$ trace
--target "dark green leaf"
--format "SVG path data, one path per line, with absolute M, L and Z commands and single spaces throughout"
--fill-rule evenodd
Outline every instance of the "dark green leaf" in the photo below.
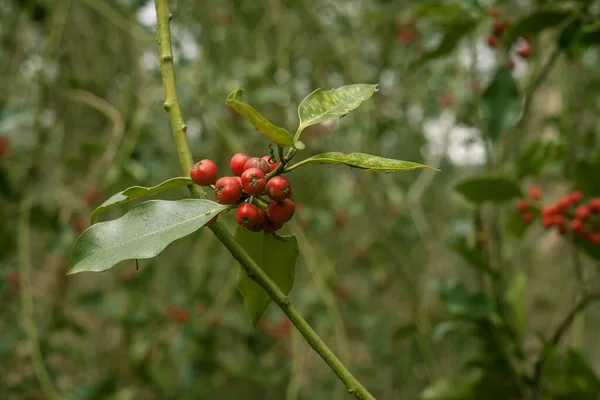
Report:
M 229 207 L 208 200 L 192 199 L 186 199 L 177 201 L 152 200 L 137 205 L 122 217 L 116 220 L 95 224 L 82 233 L 76 242 L 71 261 L 69 274 L 87 271 L 97 272 L 107 270 L 121 261 L 132 259 L 145 259 L 155 257 L 172 242 L 193 233 L 204 225 L 215 216 Z
M 511 200 L 515 198 L 522 197 L 521 191 L 517 183 L 507 178 L 490 176 L 481 176 L 483 177 L 471 178 L 462 181 L 455 186 L 455 190 L 464 196 L 468 201 L 475 203 L 492 202 L 499 203 Z
M 99 215 L 112 207 L 138 199 L 147 196 L 153 195 L 172 188 L 188 186 L 193 183 L 189 177 L 176 177 L 163 182 L 157 186 L 151 187 L 134 186 L 126 189 L 112 196 L 92 212 L 91 219 L 92 224 Z
M 535 34 L 552 27 L 558 25 L 566 19 L 571 14 L 567 11 L 559 10 L 541 10 L 524 17 L 517 21 L 511 29 L 506 33 L 505 40 L 507 44 L 510 44 L 517 40 L 518 38 L 527 34 Z
M 519 92 L 515 81 L 509 68 L 504 65 L 498 68 L 494 77 L 483 95 L 482 110 L 483 121 L 486 133 L 493 142 L 496 142 L 502 134 L 508 130 L 514 123 L 520 108 L 520 103 Z
M 596 25 L 584 27 L 580 41 L 584 46 L 596 46 L 600 45 L 600 24 L 596 24 Z
M 298 130 L 298 135 L 307 127 L 313 125 L 329 120 L 342 117 L 358 107 L 365 100 L 371 97 L 377 90 L 377 84 L 354 84 L 327 91 L 316 90 L 303 99 L 298 108 L 298 112 L 300 123 Z
M 452 317 L 458 318 L 479 319 L 481 320 L 486 319 L 492 315 L 492 306 L 489 300 L 483 292 L 478 292 L 469 291 L 463 284 L 453 281 L 437 281 L 434 289 L 438 292 L 439 296 L 447 311 Z
M 290 133 L 285 129 L 277 126 L 273 124 L 266 119 L 251 106 L 241 101 L 241 96 L 244 91 L 240 89 L 231 93 L 226 100 L 226 104 L 233 108 L 246 118 L 249 122 L 253 124 L 256 129 L 270 140 L 283 147 L 288 146 L 293 146 L 294 142 Z
M 419 65 L 429 60 L 435 59 L 446 55 L 452 52 L 456 47 L 462 38 L 477 26 L 477 20 L 461 20 L 446 27 L 443 38 L 439 44 L 435 49 L 424 54 L 415 64 Z
M 316 155 L 302 161 L 293 166 L 293 168 L 309 163 L 344 165 L 349 167 L 363 169 L 375 172 L 399 172 L 423 168 L 436 169 L 425 165 L 416 163 L 385 158 L 362 153 L 350 153 L 346 154 L 337 152 L 329 152 Z
M 577 236 L 576 241 L 577 245 L 592 259 L 600 261 L 600 246 L 594 244 L 583 238 Z
M 295 267 L 299 254 L 298 244 L 295 236 L 282 236 L 252 232 L 242 227 L 237 227 L 235 234 L 235 238 L 254 260 L 282 291 L 287 295 L 293 286 L 295 271 Z M 245 309 L 253 324 L 257 324 L 271 302 L 271 299 L 261 286 L 248 276 L 245 270 L 239 265 L 238 278 L 238 288 L 244 299 Z
M 581 33 L 582 32 L 583 24 L 582 20 L 578 18 L 569 23 L 561 32 L 558 38 L 558 46 L 562 49 L 567 49 Z
M 484 254 L 480 251 L 474 248 L 470 247 L 463 241 L 456 240 L 450 244 L 450 247 L 462 257 L 467 263 L 471 267 L 480 272 L 482 272 L 493 278 L 498 278 L 498 273 L 492 269 L 487 259 Z
M 557 146 L 554 142 L 537 140 L 530 143 L 521 153 L 516 161 L 516 167 L 518 180 L 528 176 L 537 176 L 544 168 L 547 164 L 555 158 L 558 152 Z

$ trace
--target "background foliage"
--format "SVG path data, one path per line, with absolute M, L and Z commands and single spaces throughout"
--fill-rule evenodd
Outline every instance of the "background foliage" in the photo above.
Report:
M 301 140 L 308 146 L 303 156 L 332 151 L 368 153 L 437 166 L 442 172 L 424 170 L 397 174 L 374 174 L 337 166 L 311 165 L 290 174 L 298 214 L 288 229 L 297 236 L 301 250 L 291 300 L 365 386 L 380 399 L 517 399 L 535 395 L 550 399 L 596 399 L 600 393 L 598 340 L 599 310 L 594 305 L 599 249 L 586 242 L 577 244 L 541 226 L 537 212 L 531 227 L 521 222 L 515 200 L 539 186 L 543 196 L 536 209 L 577 188 L 587 197 L 600 196 L 599 96 L 600 74 L 599 2 L 582 1 L 384 1 L 170 1 L 179 94 L 195 158 L 213 158 L 224 172 L 231 154 L 240 151 L 259 156 L 268 153 L 267 141 L 224 103 L 228 93 L 243 87 L 245 99 L 279 127 L 297 125 L 296 105 L 313 90 L 364 82 L 379 84 L 379 92 L 344 119 L 307 128 Z M 156 259 L 123 263 L 107 273 L 66 276 L 73 246 L 94 208 L 115 193 L 134 185 L 150 187 L 180 174 L 163 100 L 154 30 L 154 5 L 144 0 L 7 0 L 0 2 L 0 325 L 0 399 L 52 398 L 52 386 L 64 397 L 76 399 L 197 399 L 340 399 L 349 397 L 341 384 L 273 306 L 254 330 L 235 287 L 236 268 L 230 255 L 205 228 L 171 246 Z M 515 23 L 503 37 L 503 44 L 515 43 L 508 53 L 485 44 L 495 20 L 488 13 L 492 4 Z M 515 55 L 530 33 L 532 53 L 528 60 Z M 53 386 L 37 378 L 43 361 Z M 127 207 L 100 215 L 101 221 L 119 217 Z M 180 187 L 160 198 L 181 198 L 186 192 Z M 553 336 L 566 320 L 566 328 L 554 342 Z M 222 218 L 233 231 L 233 219 Z

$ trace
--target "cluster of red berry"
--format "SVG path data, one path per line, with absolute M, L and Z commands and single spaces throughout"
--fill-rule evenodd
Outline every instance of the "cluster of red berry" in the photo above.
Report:
M 10 146 L 8 138 L 5 136 L 0 136 L 0 160 L 1 160 L 10 156 Z
M 512 24 L 511 19 L 500 19 L 500 11 L 495 7 L 489 8 L 489 13 L 494 20 L 491 33 L 487 38 L 487 44 L 491 47 L 495 47 L 499 44 L 503 34 Z M 530 55 L 532 50 L 530 42 L 530 36 L 524 36 L 526 43 L 517 50 L 517 54 L 526 60 Z M 512 70 L 514 66 L 514 62 L 511 58 L 509 61 L 509 66 Z
M 573 191 L 561 197 L 556 203 L 543 207 L 540 212 L 543 226 L 548 229 L 555 228 L 561 235 L 565 235 L 570 229 L 577 235 L 596 245 L 600 245 L 600 197 L 592 198 L 583 203 L 583 193 L 580 191 Z M 524 198 L 518 201 L 517 209 L 521 212 L 521 217 L 524 223 L 529 224 L 533 221 L 533 214 L 530 209 L 529 203 Z M 542 194 L 539 188 L 532 188 L 529 194 L 531 199 L 538 200 Z
M 236 213 L 236 221 L 242 226 L 254 232 L 260 232 L 271 233 L 276 231 L 292 218 L 295 210 L 294 203 L 289 199 L 292 195 L 292 189 L 288 180 L 284 177 L 279 175 L 271 176 L 267 180 L 267 175 L 275 170 L 279 164 L 269 155 L 259 158 L 255 157 L 251 158 L 243 153 L 237 153 L 231 158 L 230 167 L 234 176 L 228 176 L 217 179 L 217 167 L 213 161 L 206 159 L 196 163 L 190 172 L 190 176 L 194 183 L 203 186 L 209 186 L 214 184 L 214 192 L 217 199 L 221 204 L 240 204 Z M 256 204 L 252 201 L 254 197 L 258 197 L 265 194 L 271 199 L 262 198 Z M 266 210 L 260 206 L 268 202 Z M 216 217 L 207 224 L 215 223 Z

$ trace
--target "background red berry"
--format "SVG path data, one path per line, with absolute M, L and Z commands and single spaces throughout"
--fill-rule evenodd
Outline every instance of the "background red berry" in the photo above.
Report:
M 531 52 L 531 47 L 528 45 L 526 45 L 518 50 L 517 53 L 517 54 L 523 58 L 527 59 L 530 56 Z
M 222 177 L 216 182 L 214 191 L 217 198 L 222 204 L 233 204 L 237 203 L 240 199 L 242 194 L 242 188 L 241 184 L 236 177 Z
M 190 176 L 192 180 L 198 185 L 203 186 L 208 186 L 215 183 L 218 174 L 217 167 L 213 161 L 208 159 L 205 159 L 200 161 L 195 164 L 190 172 Z
M 529 197 L 534 200 L 538 200 L 541 196 L 541 191 L 539 188 L 535 187 L 534 187 L 530 189 L 529 193 Z
M 242 153 L 237 153 L 232 156 L 232 157 L 230 161 L 230 168 L 233 174 L 240 177 L 244 170 L 244 166 L 246 162 L 247 162 L 249 158 L 246 154 Z
M 521 199 L 518 201 L 517 208 L 518 210 L 522 212 L 526 211 L 528 209 L 529 205 L 527 201 L 523 199 Z
M 487 42 L 488 46 L 493 47 L 494 47 L 498 44 L 498 40 L 499 40 L 497 36 L 493 35 L 489 35 L 487 38 Z

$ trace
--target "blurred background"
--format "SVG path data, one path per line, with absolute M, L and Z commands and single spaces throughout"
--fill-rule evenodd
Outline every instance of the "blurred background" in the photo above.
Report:
M 538 210 L 576 189 L 587 199 L 600 195 L 600 1 L 555 0 L 470 1 L 308 0 L 170 0 L 172 36 L 179 97 L 194 158 L 213 158 L 224 172 L 232 154 L 241 151 L 260 157 L 269 153 L 268 142 L 224 102 L 230 91 L 245 88 L 245 100 L 276 124 L 294 132 L 297 125 L 297 105 L 310 91 L 357 83 L 378 83 L 380 91 L 345 118 L 309 128 L 301 137 L 306 146 L 297 160 L 325 151 L 360 152 L 428 164 L 440 169 L 380 175 L 336 166 L 309 165 L 290 174 L 297 206 L 295 219 L 284 229 L 298 237 L 301 253 L 291 298 L 299 311 L 377 399 L 597 399 L 600 394 L 600 348 L 598 344 L 600 308 L 586 302 L 598 281 L 598 245 L 574 241 L 560 229 L 545 229 Z M 89 224 L 90 213 L 111 195 L 132 185 L 151 186 L 181 174 L 163 101 L 153 2 L 145 0 L 0 0 L 0 399 L 346 399 L 352 397 L 274 305 L 253 329 L 236 288 L 234 259 L 206 228 L 175 243 L 154 259 L 122 263 L 107 272 L 66 276 L 75 239 Z M 486 173 L 502 176 L 526 195 L 534 188 L 530 218 L 517 210 L 517 197 L 480 204 L 455 192 L 456 183 Z M 491 139 L 482 128 L 482 111 L 501 117 L 512 116 L 508 129 Z M 105 213 L 100 220 L 119 218 L 131 205 Z M 511 65 L 509 77 L 491 86 L 494 75 Z M 172 200 L 188 196 L 183 188 L 159 196 Z M 232 232 L 236 222 L 228 215 L 221 219 Z M 552 336 L 563 322 L 566 327 L 553 342 Z M 580 300 L 582 313 L 571 313 Z

